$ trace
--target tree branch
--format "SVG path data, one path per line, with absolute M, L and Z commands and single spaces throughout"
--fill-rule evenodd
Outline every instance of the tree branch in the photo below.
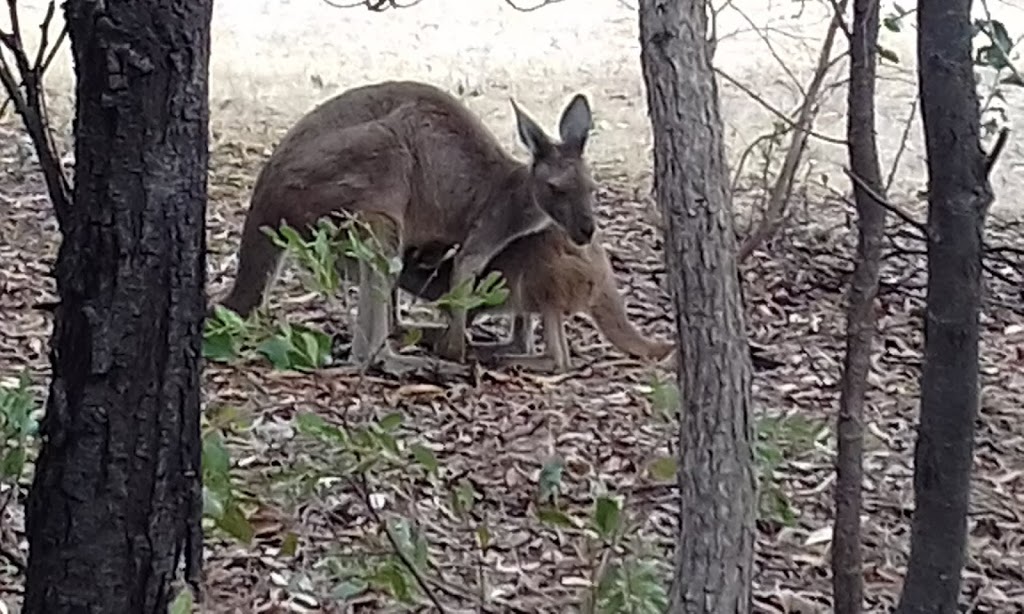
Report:
M 7 0 L 9 17 L 12 28 L 11 32 L 0 32 L 0 44 L 11 52 L 14 59 L 13 67 L 0 52 L 0 81 L 14 105 L 34 146 L 58 223 L 62 228 L 70 209 L 71 197 L 71 186 L 63 171 L 47 118 L 45 98 L 42 88 L 42 74 L 66 36 L 66 26 L 58 37 L 56 45 L 47 50 L 48 37 L 47 32 L 55 10 L 55 0 L 51 0 L 41 27 L 44 31 L 35 62 L 31 63 L 25 50 L 18 11 L 17 0 Z

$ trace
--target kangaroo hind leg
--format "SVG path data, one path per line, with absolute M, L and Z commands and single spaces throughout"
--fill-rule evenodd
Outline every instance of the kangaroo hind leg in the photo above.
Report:
M 352 354 L 354 361 L 365 364 L 384 351 L 392 319 L 392 290 L 396 280 L 387 268 L 394 257 L 400 253 L 400 235 L 398 225 L 386 216 L 371 214 L 362 214 L 356 217 L 362 227 L 356 234 L 367 246 L 373 255 L 372 262 L 361 258 L 358 263 L 359 287 L 356 323 L 353 331 Z

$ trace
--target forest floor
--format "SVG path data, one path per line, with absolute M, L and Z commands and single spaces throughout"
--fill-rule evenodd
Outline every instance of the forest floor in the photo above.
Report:
M 628 360 L 610 347 L 583 317 L 567 325 L 578 368 L 563 378 L 485 369 L 466 382 L 355 375 L 338 367 L 308 375 L 278 371 L 259 361 L 233 365 L 208 364 L 204 377 L 204 403 L 210 416 L 231 408 L 244 422 L 228 429 L 227 444 L 241 488 L 258 502 L 247 509 L 256 534 L 248 546 L 219 534 L 208 541 L 205 612 L 335 612 L 337 592 L 351 589 L 343 567 L 386 553 L 377 517 L 414 519 L 429 543 L 432 585 L 441 600 L 470 610 L 482 589 L 501 611 L 564 612 L 578 604 L 599 557 L 580 529 L 555 530 L 535 520 L 535 494 L 553 459 L 564 460 L 560 501 L 572 515 L 585 515 L 602 487 L 623 494 L 637 524 L 630 545 L 666 574 L 674 529 L 675 485 L 658 478 L 659 459 L 673 451 L 677 423 L 661 413 L 657 397 L 671 371 Z M 424 78 L 459 93 L 518 156 L 507 96 L 513 95 L 546 127 L 577 88 L 589 93 L 598 122 L 589 154 L 601 184 L 600 223 L 632 318 L 646 334 L 667 339 L 674 328 L 663 263 L 659 214 L 650 197 L 650 136 L 640 75 L 635 13 L 618 0 L 568 2 L 523 15 L 498 2 L 431 0 L 406 11 L 375 15 L 312 3 L 220 0 L 215 18 L 212 75 L 213 134 L 208 221 L 210 296 L 221 297 L 233 274 L 239 230 L 255 175 L 279 136 L 315 101 L 365 80 L 398 77 Z M 754 392 L 765 499 L 759 524 L 756 584 L 758 612 L 829 612 L 829 536 L 835 441 L 832 431 L 844 338 L 843 303 L 853 248 L 840 146 L 814 140 L 786 231 L 743 265 L 748 328 L 755 355 Z M 1024 612 L 1024 340 L 1022 288 L 990 277 L 982 323 L 982 391 L 963 602 L 971 612 Z M 912 459 L 920 367 L 924 266 L 919 254 L 887 259 L 866 420 L 865 560 L 869 612 L 888 611 L 898 593 L 906 557 L 912 494 Z M 0 379 L 28 368 L 40 400 L 45 397 L 51 318 L 33 305 L 54 300 L 51 268 L 59 235 L 49 205 L 24 144 L 8 119 L 0 133 Z M 766 10 L 740 1 L 753 24 L 771 23 L 773 50 L 788 63 L 784 70 L 738 13 L 719 24 L 721 33 L 749 29 L 722 40 L 716 58 L 717 67 L 787 112 L 799 101 L 793 81 L 807 82 L 826 17 L 811 5 L 800 15 L 790 2 Z M 431 449 L 441 465 L 437 480 L 407 468 L 381 469 L 365 484 L 324 480 L 308 485 L 303 478 L 334 470 L 332 452 L 296 429 L 295 416 L 315 413 L 330 422 L 355 424 L 396 411 L 405 417 L 395 436 Z M 911 35 L 885 42 L 907 65 L 889 69 L 878 99 L 884 164 L 894 158 L 914 96 Z M 1021 207 L 1010 196 L 1020 189 L 1023 145 L 1012 138 L 992 177 L 998 198 L 988 233 L 993 243 L 1022 245 Z M 294 270 L 288 270 L 271 297 L 270 308 L 292 322 L 345 332 L 348 318 L 301 288 Z M 727 83 L 720 88 L 731 161 L 773 123 L 773 115 Z M 913 195 L 925 185 L 919 120 L 914 122 L 891 197 L 921 219 L 924 207 Z M 467 481 L 477 493 L 476 520 L 486 520 L 490 544 L 484 555 L 474 546 L 474 528 L 454 514 L 450 494 Z M 844 92 L 836 88 L 821 111 L 817 131 L 842 137 Z M 59 129 L 68 127 L 67 65 L 57 65 L 50 84 Z M 6 509 L 0 545 L 16 550 L 23 522 L 19 505 Z M 760 184 L 744 174 L 735 194 L 740 217 L 758 205 Z M 0 599 L 15 607 L 22 578 L 0 563 Z M 358 599 L 357 611 L 384 611 L 387 607 L 372 592 Z

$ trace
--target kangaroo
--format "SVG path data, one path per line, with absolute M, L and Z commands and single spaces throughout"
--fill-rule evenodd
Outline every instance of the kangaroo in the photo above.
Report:
M 649 340 L 642 335 L 629 320 L 606 251 L 596 235 L 587 246 L 575 245 L 559 227 L 552 227 L 536 233 L 518 238 L 512 242 L 486 265 L 481 276 L 497 269 L 506 277 L 509 295 L 505 303 L 498 307 L 472 309 L 468 317 L 469 322 L 482 313 L 509 312 L 514 313 L 511 342 L 495 347 L 492 352 L 502 361 L 562 371 L 571 368 L 571 358 L 564 330 L 564 315 L 578 313 L 589 314 L 603 335 L 620 351 L 638 358 L 661 360 L 674 349 L 674 344 Z M 444 259 L 444 245 L 431 245 L 415 250 L 406 250 L 398 284 L 404 290 L 428 300 L 437 300 L 447 291 L 453 267 L 452 259 Z M 541 315 L 544 329 L 545 355 L 532 355 L 532 316 L 535 312 Z
M 260 303 L 280 264 L 281 251 L 260 229 L 265 226 L 278 227 L 283 221 L 303 233 L 321 217 L 350 214 L 365 223 L 388 258 L 398 256 L 406 249 L 432 244 L 458 245 L 449 278 L 452 287 L 477 276 L 491 258 L 516 238 L 553 226 L 561 227 L 574 244 L 587 245 L 595 231 L 593 205 L 596 186 L 582 154 L 593 122 L 589 102 L 581 93 L 572 97 L 559 120 L 560 143 L 555 141 L 511 99 L 518 135 L 532 157 L 526 164 L 509 155 L 483 123 L 453 96 L 432 85 L 411 81 L 388 81 L 352 88 L 320 104 L 298 121 L 281 140 L 257 177 L 242 232 L 236 278 L 222 305 L 245 316 Z M 390 300 L 396 279 L 360 261 L 358 265 L 359 294 L 351 357 L 363 364 L 375 357 L 399 359 L 386 344 L 392 320 Z M 444 359 L 465 361 L 466 312 L 453 308 L 436 350 Z

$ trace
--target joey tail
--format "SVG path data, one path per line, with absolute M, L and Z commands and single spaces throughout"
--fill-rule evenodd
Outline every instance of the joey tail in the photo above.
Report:
M 620 351 L 636 358 L 660 360 L 667 356 L 674 348 L 675 344 L 647 339 L 630 321 L 626 312 L 625 305 L 612 277 L 606 276 L 596 289 L 591 302 L 590 314 L 601 333 Z

